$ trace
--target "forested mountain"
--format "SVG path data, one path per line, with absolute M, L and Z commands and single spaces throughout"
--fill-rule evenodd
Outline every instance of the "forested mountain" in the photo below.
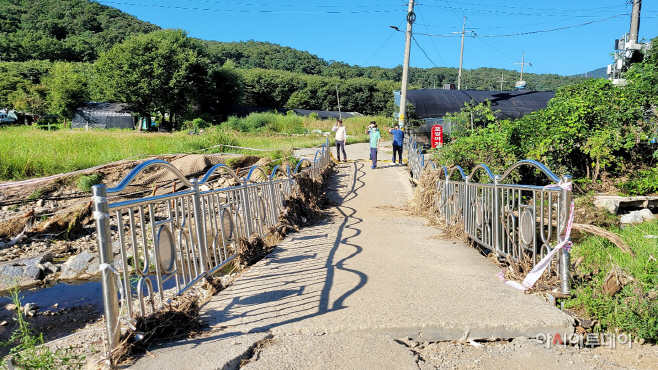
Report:
M 310 53 L 266 42 L 218 42 L 189 38 L 184 30 L 164 30 L 110 7 L 86 0 L 0 0 L 0 109 L 16 109 L 40 117 L 52 114 L 67 118 L 80 103 L 87 101 L 109 101 L 130 103 L 138 114 L 147 117 L 155 114 L 172 117 L 171 126 L 199 116 L 219 123 L 233 112 L 236 105 L 282 108 L 338 110 L 336 91 L 341 95 L 341 109 L 368 114 L 391 114 L 393 110 L 393 90 L 400 89 L 402 66 L 391 68 L 353 66 L 339 61 L 328 61 Z M 500 90 L 500 78 L 504 78 L 503 90 L 511 90 L 519 77 L 519 72 L 489 68 L 463 71 L 462 87 L 470 89 Z M 440 88 L 445 84 L 457 85 L 457 68 L 436 67 L 427 69 L 410 68 L 410 88 Z M 527 73 L 523 75 L 531 90 L 552 90 L 581 81 L 584 77 L 533 74 Z M 154 72 L 164 70 L 171 74 L 159 74 Z
M 400 82 L 402 75 L 402 65 L 391 68 L 353 66 L 342 62 L 325 60 L 307 52 L 285 47 L 275 44 L 250 40 L 245 42 L 227 42 L 205 41 L 209 56 L 217 63 L 222 64 L 228 60 L 232 60 L 238 68 L 254 68 L 271 69 L 345 79 L 362 77 L 382 81 L 386 80 Z M 503 90 L 512 90 L 516 81 L 520 79 L 520 73 L 516 71 L 490 68 L 480 68 L 471 70 L 464 70 L 462 74 L 462 85 L 470 89 L 491 90 L 499 90 L 501 75 L 504 79 Z M 457 85 L 458 68 L 436 67 L 427 69 L 417 68 L 410 68 L 409 83 L 416 88 L 440 88 L 445 84 Z M 528 89 L 547 91 L 554 91 L 561 86 L 573 84 L 580 81 L 585 77 L 577 76 L 562 76 L 554 74 L 542 74 L 524 73 L 524 79 L 528 82 Z
M 160 27 L 140 20 L 117 9 L 86 0 L 0 0 L 0 45 L 3 61 L 49 60 L 53 61 L 94 62 L 102 52 L 109 50 L 112 46 L 125 40 L 128 36 L 152 32 Z M 401 81 L 402 67 L 389 68 L 353 66 L 339 61 L 327 61 L 308 52 L 265 42 L 248 41 L 242 42 L 202 41 L 211 60 L 222 66 L 227 60 L 232 60 L 238 68 L 253 68 L 270 69 L 342 79 L 359 78 L 369 78 L 378 81 Z M 462 85 L 472 89 L 500 89 L 500 77 L 504 74 L 504 90 L 512 90 L 515 81 L 519 79 L 519 73 L 515 71 L 485 68 L 464 71 Z M 440 87 L 444 84 L 456 84 L 457 68 L 438 67 L 429 69 L 411 68 L 409 84 L 418 88 Z M 525 78 L 530 89 L 543 90 L 555 90 L 560 86 L 572 84 L 582 79 L 576 76 L 542 75 L 526 73 Z
M 86 0 L 0 0 L 0 46 L 3 61 L 49 60 L 53 61 L 90 62 L 96 60 L 101 52 L 108 50 L 114 45 L 124 40 L 131 35 L 147 33 L 160 29 L 158 26 L 142 21 L 117 9 Z

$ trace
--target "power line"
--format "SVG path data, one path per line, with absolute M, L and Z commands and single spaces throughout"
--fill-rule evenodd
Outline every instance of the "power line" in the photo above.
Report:
M 248 3 L 229 1 L 205 0 L 184 0 L 184 1 L 196 3 L 205 3 L 227 5 L 234 5 L 250 7 L 257 6 L 270 6 L 283 7 L 298 8 L 302 7 L 309 8 L 369 8 L 373 7 L 377 8 L 382 7 L 396 7 L 400 5 L 384 4 L 356 5 L 351 4 L 341 5 L 326 5 L 304 4 L 285 4 L 263 3 Z
M 530 7 L 514 6 L 494 4 L 487 4 L 460 3 L 463 5 L 469 5 L 481 8 L 486 7 L 500 8 L 509 9 L 516 9 L 536 11 L 549 12 L 558 12 L 560 11 L 565 13 L 582 12 L 590 12 L 596 10 L 616 8 L 620 8 L 624 5 L 612 5 L 604 7 L 599 7 L 583 9 L 563 9 L 563 10 L 552 8 L 536 8 Z M 448 0 L 424 0 L 427 1 L 439 2 L 446 3 L 450 7 L 452 6 Z M 441 7 L 437 5 L 420 4 L 424 5 L 436 7 Z
M 542 25 L 555 23 L 562 22 L 569 20 L 581 18 L 595 18 L 590 15 L 581 15 L 579 16 L 575 16 L 562 19 L 529 24 L 517 25 L 494 26 L 492 27 L 471 27 L 472 29 L 483 30 L 501 29 L 516 28 L 522 28 Z M 445 28 L 445 25 L 436 26 L 438 25 L 424 24 L 420 24 L 429 27 Z M 447 27 L 456 29 L 459 27 Z
M 187 10 L 208 11 L 222 12 L 243 13 L 255 13 L 278 14 L 361 14 L 365 13 L 369 14 L 376 13 L 387 13 L 402 12 L 402 10 L 369 10 L 347 11 L 281 11 L 257 9 L 244 10 L 232 9 L 223 9 L 203 8 L 155 4 L 140 4 L 99 0 L 99 3 L 105 5 L 109 4 L 118 5 L 136 6 L 161 8 L 166 9 Z
M 494 14 L 511 15 L 534 16 L 552 16 L 569 15 L 581 12 L 590 13 L 596 11 L 597 13 L 605 11 L 601 9 L 608 9 L 614 7 L 606 7 L 602 8 L 598 8 L 579 10 L 566 9 L 562 10 L 550 9 L 539 9 L 525 8 L 530 11 L 537 11 L 537 13 L 516 11 L 487 9 L 469 8 L 459 8 L 463 12 L 467 12 L 470 14 Z M 456 14 L 457 14 L 449 1 L 445 1 L 448 7 L 438 5 L 424 4 L 420 4 L 425 6 L 442 9 L 451 9 Z M 504 9 L 514 9 L 514 7 L 504 7 Z M 618 6 L 614 6 L 616 9 Z
M 555 28 L 546 30 L 532 31 L 517 33 L 510 34 L 488 35 L 479 35 L 479 37 L 505 37 L 527 35 L 532 34 L 552 32 L 567 29 L 585 26 L 591 24 L 629 15 L 631 13 L 625 13 L 597 20 L 574 25 Z M 460 37 L 462 36 L 450 35 L 428 34 L 419 33 L 415 33 L 418 35 L 437 37 Z
M 396 27 L 392 33 L 391 31 L 391 34 L 384 42 L 373 54 L 364 64 L 364 67 L 367 66 L 368 62 L 382 49 L 395 33 L 395 29 L 396 31 L 397 29 Z M 398 26 L 399 28 L 404 21 L 404 20 L 398 24 Z
M 425 51 L 420 45 L 414 36 L 412 34 L 412 37 L 418 47 L 423 53 L 425 56 L 430 62 L 433 66 L 438 68 L 438 66 L 433 62 Z
M 476 37 L 486 45 L 495 51 L 504 56 L 512 60 L 516 61 L 516 59 L 502 52 L 488 43 L 485 39 L 481 38 L 476 34 L 474 32 L 475 37 Z M 468 23 L 470 23 L 472 26 L 473 24 L 473 23 L 469 18 Z M 469 27 L 472 29 L 475 27 Z
M 448 65 L 447 64 L 443 59 L 440 53 L 437 48 L 433 38 L 429 39 L 431 40 L 437 54 L 442 61 L 444 65 Z M 424 23 L 425 22 L 424 17 L 422 13 L 420 7 L 419 9 L 419 13 L 421 16 L 421 20 L 422 18 Z M 427 32 L 429 32 L 429 29 L 426 27 Z M 417 45 L 419 43 L 414 39 L 416 41 Z M 420 46 L 419 47 L 420 49 Z M 422 48 L 421 49 L 422 51 Z

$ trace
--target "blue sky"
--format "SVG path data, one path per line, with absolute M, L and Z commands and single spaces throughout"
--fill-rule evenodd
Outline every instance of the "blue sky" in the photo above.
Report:
M 523 71 L 534 73 L 579 74 L 610 64 L 614 40 L 629 31 L 631 6 L 624 0 L 541 1 L 497 0 L 416 0 L 414 32 L 416 41 L 412 43 L 410 64 L 414 67 L 459 67 L 460 37 L 444 37 L 427 35 L 450 35 L 461 30 L 463 17 L 467 16 L 466 29 L 474 31 L 477 36 L 465 38 L 463 68 L 468 69 L 488 67 L 520 70 L 521 55 L 525 51 L 525 61 L 533 64 Z M 164 28 L 179 28 L 187 31 L 191 37 L 225 42 L 254 40 L 274 43 L 310 52 L 326 60 L 340 61 L 354 65 L 392 67 L 402 64 L 404 56 L 404 33 L 393 30 L 390 25 L 406 30 L 407 1 L 399 0 L 358 1 L 342 0 L 325 1 L 269 0 L 99 0 L 101 4 L 111 6 Z M 650 39 L 658 35 L 658 3 L 646 0 L 642 5 L 640 38 Z

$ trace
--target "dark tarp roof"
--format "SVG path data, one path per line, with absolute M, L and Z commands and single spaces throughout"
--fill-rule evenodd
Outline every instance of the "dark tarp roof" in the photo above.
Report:
M 344 112 L 340 113 L 336 111 L 308 110 L 300 109 L 272 108 L 262 107 L 252 107 L 240 106 L 238 107 L 234 107 L 234 111 L 237 115 L 241 117 L 245 117 L 252 113 L 259 113 L 275 111 L 279 113 L 285 114 L 290 110 L 294 111 L 298 115 L 303 116 L 307 116 L 312 113 L 316 113 L 319 117 L 323 119 L 332 118 L 339 118 L 339 114 L 343 118 L 350 118 L 356 116 L 361 116 L 361 114 L 353 112 Z
M 407 99 L 415 108 L 418 119 L 443 117 L 447 113 L 459 112 L 465 104 L 470 102 L 481 103 L 489 99 L 493 110 L 500 110 L 499 117 L 503 119 L 519 118 L 534 111 L 546 108 L 548 101 L 555 96 L 555 92 L 548 92 L 524 90 L 510 91 L 489 91 L 467 90 L 446 90 L 434 89 L 424 90 L 407 90 Z
M 134 129 L 135 119 L 132 114 L 128 104 L 122 103 L 86 103 L 74 112 L 71 125 L 72 128 L 83 128 L 87 126 L 98 128 L 113 128 Z
M 319 117 L 323 119 L 332 118 L 351 118 L 355 116 L 362 116 L 361 114 L 352 112 L 325 111 L 315 110 L 291 109 L 297 114 L 303 116 L 308 116 L 312 113 L 316 113 Z

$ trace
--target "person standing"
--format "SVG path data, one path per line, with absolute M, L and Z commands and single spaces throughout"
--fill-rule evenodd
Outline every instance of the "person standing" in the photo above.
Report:
M 399 159 L 399 164 L 402 164 L 402 153 L 403 149 L 404 131 L 400 130 L 399 125 L 395 125 L 393 129 L 389 128 L 389 132 L 393 137 L 393 144 L 392 142 L 393 150 L 393 162 L 395 165 L 396 156 L 397 152 Z
M 381 134 L 377 128 L 376 122 L 372 121 L 370 125 L 369 134 L 370 132 L 370 148 L 372 163 L 372 169 L 375 169 L 377 166 L 377 156 L 379 144 L 381 138 Z
M 334 131 L 336 132 L 335 139 L 337 154 L 337 161 L 340 162 L 340 157 L 341 150 L 343 155 L 343 162 L 347 162 L 346 154 L 345 150 L 346 136 L 347 138 L 346 132 L 346 128 L 342 124 L 342 120 L 338 119 L 335 123 L 334 127 L 332 128 L 332 132 Z

